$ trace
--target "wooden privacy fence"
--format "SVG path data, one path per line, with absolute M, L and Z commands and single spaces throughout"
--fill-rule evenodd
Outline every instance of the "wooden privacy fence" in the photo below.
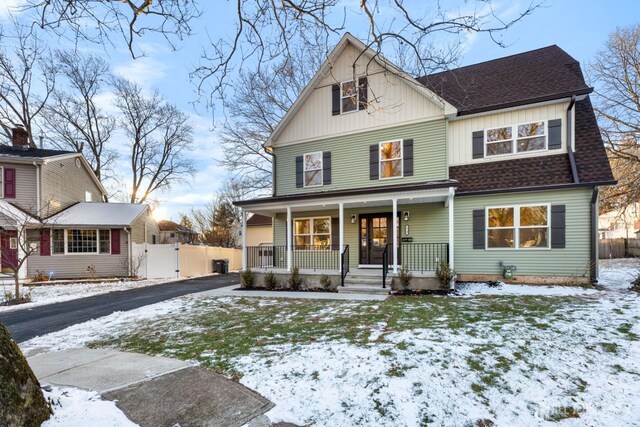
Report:
M 601 239 L 599 242 L 599 258 L 602 259 L 619 258 L 640 257 L 640 239 L 635 239 L 617 238 L 615 239 Z
M 229 270 L 239 270 L 242 266 L 242 253 L 241 249 L 181 244 L 132 244 L 132 262 L 134 273 L 140 277 L 153 278 L 188 277 L 213 273 L 213 260 L 226 259 L 229 263 Z

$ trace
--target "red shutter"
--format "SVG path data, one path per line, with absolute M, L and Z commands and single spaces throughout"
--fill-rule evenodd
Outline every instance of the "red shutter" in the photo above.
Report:
M 4 167 L 4 198 L 16 198 L 16 193 L 15 189 L 16 187 L 16 168 L 8 168 Z
M 50 233 L 51 233 L 49 229 L 41 229 L 40 232 L 40 255 L 43 256 L 48 256 L 51 254 L 51 250 L 50 245 L 51 247 Z
M 120 229 L 112 229 L 111 232 L 111 254 L 114 255 L 119 255 L 120 253 Z

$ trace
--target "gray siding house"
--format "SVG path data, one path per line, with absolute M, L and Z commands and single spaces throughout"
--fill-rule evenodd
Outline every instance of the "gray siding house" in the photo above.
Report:
M 16 128 L 10 145 L 0 145 L 0 267 L 4 273 L 11 272 L 27 252 L 32 252 L 20 270 L 20 277 L 51 276 L 57 278 L 101 277 L 128 276 L 132 243 L 152 243 L 158 240 L 159 232 L 147 205 L 105 203 L 105 190 L 82 155 L 78 153 L 30 147 L 23 128 Z

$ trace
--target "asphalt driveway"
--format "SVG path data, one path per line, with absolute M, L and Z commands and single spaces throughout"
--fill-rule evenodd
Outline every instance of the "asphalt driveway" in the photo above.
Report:
M 204 277 L 128 290 L 93 296 L 79 299 L 0 314 L 0 320 L 10 331 L 15 341 L 19 343 L 38 336 L 64 329 L 72 325 L 108 315 L 117 311 L 127 311 L 180 296 L 219 288 L 239 283 L 239 276 L 236 272 L 230 274 Z

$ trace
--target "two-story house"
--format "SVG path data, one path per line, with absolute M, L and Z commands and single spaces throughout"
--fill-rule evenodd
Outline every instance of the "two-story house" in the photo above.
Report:
M 10 272 L 25 255 L 26 247 L 32 252 L 19 272 L 22 278 L 43 275 L 58 278 L 74 278 L 92 276 L 129 276 L 130 248 L 131 243 L 150 242 L 158 237 L 157 227 L 150 216 L 150 208 L 146 205 L 119 203 L 104 203 L 106 191 L 99 181 L 82 155 L 78 153 L 30 147 L 25 129 L 19 127 L 13 130 L 11 145 L 0 145 L 0 219 L 1 267 L 3 272 Z
M 320 272 L 334 275 L 338 282 L 367 274 L 374 280 L 389 273 L 392 278 L 403 265 L 413 271 L 416 286 L 435 286 L 434 271 L 439 261 L 447 261 L 458 272 L 458 280 L 500 280 L 507 266 L 515 266 L 516 281 L 532 283 L 585 283 L 597 277 L 597 238 L 598 186 L 615 184 L 588 96 L 592 89 L 586 85 L 578 62 L 557 46 L 549 47 L 418 78 L 411 77 L 349 34 L 345 35 L 270 136 L 264 148 L 273 155 L 273 196 L 236 202 L 244 211 L 274 217 L 273 252 L 244 247 L 244 267 L 284 274 L 296 266 L 311 279 Z

